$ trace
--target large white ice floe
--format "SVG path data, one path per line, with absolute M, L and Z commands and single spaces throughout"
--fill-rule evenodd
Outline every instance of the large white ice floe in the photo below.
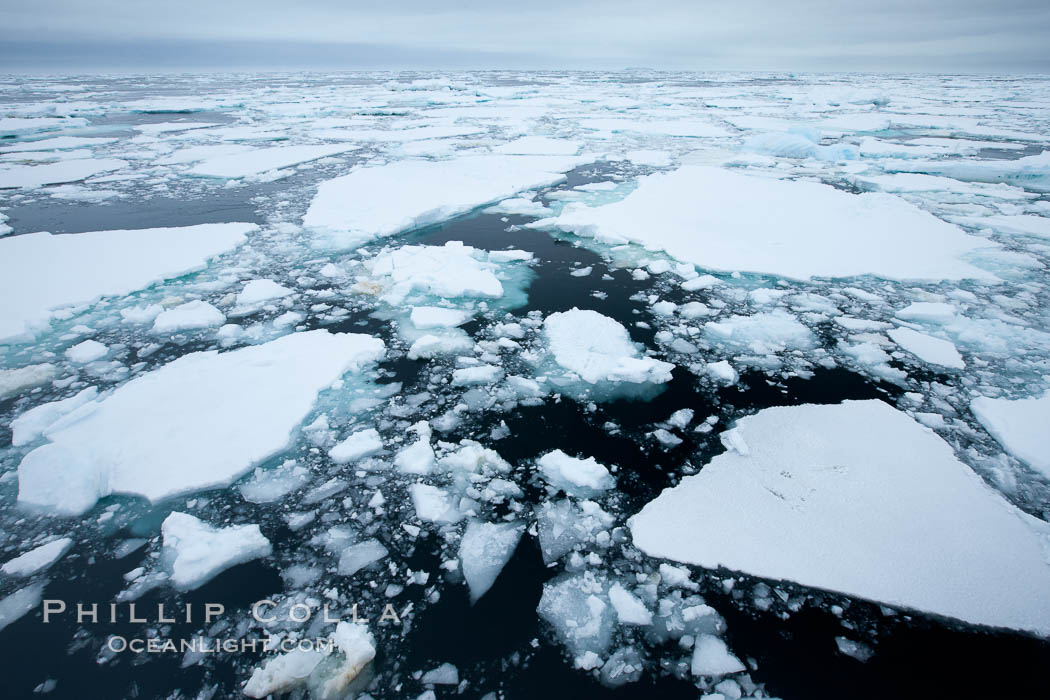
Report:
M 127 165 L 126 161 L 112 158 L 102 159 L 80 158 L 39 165 L 15 165 L 0 169 L 0 189 L 11 188 L 28 188 L 61 183 L 77 182 L 99 174 L 121 169 Z
M 1048 526 L 1009 504 L 955 457 L 950 446 L 934 433 L 880 400 L 770 408 L 740 420 L 722 441 L 731 448 L 675 487 L 666 490 L 629 521 L 635 544 L 649 555 L 711 568 L 723 567 L 767 578 L 780 579 L 984 625 L 1012 628 L 1050 635 L 1050 565 L 1047 558 Z
M 257 229 L 257 225 L 244 223 L 226 223 L 170 228 L 104 231 L 62 235 L 41 232 L 0 239 L 0 340 L 29 336 L 47 325 L 54 309 L 64 305 L 89 303 L 105 295 L 124 295 L 157 281 L 182 275 L 202 267 L 208 259 L 240 244 L 248 233 Z
M 647 383 L 660 384 L 670 380 L 674 364 L 644 356 L 631 340 L 626 328 L 613 319 L 594 311 L 575 308 L 569 311 L 553 313 L 544 320 L 543 327 L 550 351 L 556 364 L 587 384 L 596 384 L 602 382 L 642 384 Z
M 122 386 L 105 398 L 79 407 L 76 418 L 44 433 L 50 442 L 25 455 L 19 467 L 19 502 L 66 514 L 79 514 L 91 508 L 98 499 L 112 493 L 142 495 L 153 502 L 177 494 L 228 484 L 287 445 L 295 429 L 311 410 L 317 394 L 348 372 L 357 372 L 383 356 L 383 342 L 370 336 L 316 331 L 288 335 L 264 344 L 223 353 L 209 351 L 187 354 Z
M 230 567 L 259 558 L 269 556 L 272 551 L 271 544 L 261 532 L 258 525 L 236 525 L 220 528 L 216 528 L 187 513 L 173 512 L 163 521 L 161 528 L 163 543 L 162 559 L 170 570 L 170 580 L 178 590 L 191 590 L 199 587 Z
M 531 156 L 494 155 L 464 157 L 446 161 L 401 161 L 381 166 L 356 169 L 350 173 L 321 184 L 303 220 L 305 226 L 330 234 L 328 243 L 352 245 L 378 236 L 385 236 L 439 222 L 523 191 L 556 183 L 564 178 L 564 173 L 587 159 L 569 156 Z
M 189 174 L 198 176 L 224 178 L 239 178 L 287 167 L 352 150 L 353 146 L 341 145 L 299 145 L 263 148 L 209 158 L 190 168 Z
M 642 178 L 637 189 L 621 201 L 597 207 L 569 204 L 559 216 L 539 221 L 533 225 L 589 237 L 608 244 L 634 242 L 708 269 L 770 273 L 798 279 L 817 277 L 845 277 L 869 274 L 890 279 L 996 279 L 992 274 L 969 263 L 965 256 L 996 244 L 971 235 L 897 197 L 881 193 L 851 194 L 820 183 L 749 176 L 710 166 L 684 166 L 672 172 L 655 174 Z
M 1015 400 L 978 397 L 972 400 L 971 409 L 977 419 L 994 438 L 1010 453 L 1033 468 L 1050 478 L 1050 390 L 1041 397 Z

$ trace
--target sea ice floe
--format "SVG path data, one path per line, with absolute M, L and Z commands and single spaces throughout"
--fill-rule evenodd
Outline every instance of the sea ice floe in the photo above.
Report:
M 579 157 L 494 155 L 462 157 L 446 161 L 402 161 L 375 167 L 359 168 L 347 175 L 322 183 L 303 220 L 304 226 L 328 233 L 327 240 L 338 245 L 348 245 L 449 219 L 491 202 L 498 201 L 519 192 L 555 183 L 565 178 L 563 173 L 586 161 Z
M 1050 390 L 1040 397 L 1021 399 L 978 397 L 971 401 L 970 408 L 974 415 L 990 434 L 1009 452 L 1050 479 Z
M 543 328 L 549 349 L 555 363 L 569 373 L 566 377 L 592 385 L 601 383 L 660 384 L 670 381 L 673 364 L 644 356 L 631 340 L 626 328 L 613 319 L 594 311 L 575 308 L 569 311 L 552 313 L 543 321 Z
M 383 442 L 377 430 L 372 428 L 362 430 L 356 431 L 334 446 L 329 452 L 329 456 L 336 464 L 344 464 L 356 461 L 383 450 Z
M 47 581 L 39 581 L 16 591 L 0 600 L 0 631 L 40 606 Z
M 340 145 L 298 145 L 256 149 L 208 158 L 189 169 L 189 174 L 198 176 L 224 178 L 241 178 L 287 167 L 352 150 L 354 146 Z
M 72 362 L 79 364 L 86 364 L 105 357 L 109 352 L 109 348 L 100 342 L 90 339 L 81 342 L 67 349 L 64 355 Z
M 162 562 L 170 569 L 170 580 L 177 589 L 185 591 L 197 588 L 232 566 L 270 555 L 272 550 L 269 540 L 262 535 L 258 525 L 238 525 L 216 528 L 191 515 L 180 512 L 173 512 L 162 522 L 161 531 L 163 542 Z
M 955 346 L 952 342 L 922 333 L 909 328 L 897 327 L 887 332 L 890 338 L 899 346 L 925 362 L 955 369 L 965 369 L 965 362 Z
M 255 279 L 247 282 L 237 296 L 235 302 L 238 307 L 252 307 L 291 295 L 294 291 L 268 279 Z
M 126 383 L 104 399 L 79 407 L 77 420 L 45 432 L 50 442 L 25 455 L 19 467 L 19 502 L 70 515 L 86 512 L 100 498 L 113 493 L 142 495 L 152 501 L 199 489 L 228 485 L 246 471 L 286 447 L 296 427 L 309 412 L 318 394 L 347 372 L 357 372 L 381 358 L 385 349 L 382 341 L 365 335 L 330 333 L 322 330 L 291 334 L 264 344 L 222 353 L 211 351 L 191 353 Z M 126 440 L 128 426 L 133 424 L 135 440 Z
M 467 526 L 459 548 L 459 558 L 465 580 L 469 588 L 472 603 L 480 599 L 492 586 L 502 570 L 513 554 L 524 531 L 524 525 L 516 522 L 489 523 L 473 519 Z
M 615 480 L 607 468 L 592 457 L 584 459 L 572 457 L 559 450 L 555 450 L 540 457 L 536 463 L 548 483 L 570 495 L 582 498 L 593 497 L 615 486 Z
M 35 574 L 48 568 L 69 551 L 73 544 L 72 538 L 65 537 L 54 540 L 26 552 L 19 556 L 5 562 L 0 568 L 0 572 L 8 575 L 25 577 Z
M 195 300 L 177 306 L 162 312 L 155 318 L 152 331 L 158 334 L 170 334 L 182 331 L 220 326 L 225 323 L 226 317 L 218 308 L 201 300 Z
M 701 634 L 696 639 L 691 662 L 691 671 L 694 676 L 701 676 L 718 677 L 747 670 L 745 666 L 732 654 L 728 650 L 724 641 L 718 637 L 708 634 Z
M 202 267 L 208 259 L 239 245 L 248 233 L 258 229 L 255 224 L 230 223 L 168 228 L 90 232 L 71 235 L 54 235 L 45 232 L 22 235 L 0 239 L 0 341 L 20 337 L 25 338 L 47 325 L 54 309 L 62 305 L 90 303 L 102 296 L 127 294 L 157 281 L 182 275 Z
M 0 168 L 0 189 L 11 188 L 32 188 L 47 185 L 80 181 L 96 175 L 121 169 L 127 165 L 127 161 L 110 158 L 95 159 L 91 158 L 80 158 L 39 165 L 15 165 Z
M 576 661 L 577 666 L 591 666 L 600 665 L 600 658 L 588 659 L 588 655 L 602 656 L 611 644 L 616 622 L 615 612 L 608 598 L 609 582 L 590 570 L 577 574 L 565 574 L 544 585 L 543 593 L 537 609 L 541 617 L 551 625 Z
M 789 580 L 888 604 L 961 619 L 967 622 L 1050 634 L 1050 569 L 1045 552 L 1047 525 L 1010 505 L 953 455 L 951 447 L 933 432 L 879 400 L 769 408 L 737 421 L 729 451 L 714 458 L 698 473 L 664 492 L 629 521 L 635 544 L 649 555 L 711 568 L 723 567 L 766 578 Z
M 541 220 L 532 225 L 594 238 L 607 244 L 638 243 L 650 249 L 663 250 L 676 259 L 710 269 L 768 273 L 804 280 L 814 277 L 845 277 L 869 274 L 890 279 L 996 279 L 993 275 L 966 261 L 966 255 L 997 244 L 971 235 L 895 196 L 880 193 L 850 194 L 824 184 L 745 175 L 709 166 L 684 166 L 670 173 L 659 173 L 642 178 L 637 189 L 620 202 L 597 207 L 569 204 L 558 217 Z

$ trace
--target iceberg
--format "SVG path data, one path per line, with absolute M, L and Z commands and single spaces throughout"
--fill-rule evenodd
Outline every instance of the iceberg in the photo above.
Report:
M 835 404 L 768 408 L 738 421 L 732 440 L 722 439 L 734 448 L 712 459 L 699 473 L 666 490 L 628 521 L 636 546 L 649 555 L 713 569 L 723 567 L 765 578 L 779 579 L 983 625 L 1050 634 L 1050 569 L 1045 548 L 1048 525 L 1011 506 L 956 457 L 945 441 L 903 413 L 876 399 Z

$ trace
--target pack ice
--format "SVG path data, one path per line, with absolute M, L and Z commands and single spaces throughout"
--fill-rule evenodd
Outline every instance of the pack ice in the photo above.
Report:
M 890 279 L 996 279 L 993 275 L 969 263 L 965 257 L 983 248 L 994 248 L 996 244 L 977 238 L 897 197 L 882 193 L 849 194 L 824 184 L 746 175 L 711 166 L 684 166 L 675 171 L 642 177 L 637 188 L 621 201 L 597 207 L 569 203 L 558 217 L 541 220 L 532 225 L 594 238 L 609 245 L 634 242 L 707 269 L 769 273 L 802 280 L 818 277 L 845 277 L 869 274 Z
M 170 228 L 103 231 L 62 235 L 41 232 L 0 239 L 0 341 L 31 337 L 34 332 L 46 327 L 54 309 L 64 305 L 89 303 L 105 295 L 124 295 L 157 281 L 179 276 L 202 267 L 208 259 L 240 244 L 258 226 L 245 223 L 226 223 Z
M 42 431 L 49 442 L 26 454 L 18 469 L 20 502 L 66 515 L 82 514 L 100 498 L 113 493 L 141 495 L 152 501 L 200 489 L 225 486 L 287 445 L 292 433 L 312 408 L 316 395 L 347 372 L 357 372 L 380 358 L 384 352 L 383 341 L 361 334 L 335 334 L 318 330 L 288 335 L 267 343 L 228 352 L 207 351 L 187 354 L 118 388 L 108 397 L 85 404 Z
M 950 446 L 934 433 L 880 400 L 769 408 L 741 420 L 722 441 L 731 448 L 675 487 L 666 490 L 629 521 L 635 544 L 647 554 L 713 569 L 723 567 L 765 578 L 780 579 L 974 623 L 1050 635 L 1050 568 L 1046 550 L 1047 525 L 1010 505 L 955 457 Z

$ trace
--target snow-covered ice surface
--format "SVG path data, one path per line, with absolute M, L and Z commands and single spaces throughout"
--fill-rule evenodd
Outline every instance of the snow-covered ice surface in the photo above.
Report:
M 354 73 L 0 78 L 0 653 L 12 697 L 349 697 L 721 697 L 1043 697 L 1050 695 L 1047 554 L 1050 357 L 1050 82 L 1041 78 L 627 72 Z M 242 652 L 115 653 L 106 647 L 112 636 L 272 642 Z M 119 620 L 77 625 L 74 609 L 42 623 L 43 600 L 119 605 Z M 225 606 L 218 620 L 184 615 L 209 603 Z M 280 648 L 285 640 L 325 640 L 329 649 Z M 128 604 L 150 612 L 147 625 L 129 622 Z
M 664 492 L 629 521 L 635 544 L 647 554 L 711 568 L 719 567 L 856 595 L 873 601 L 930 612 L 990 626 L 1023 629 L 1050 635 L 1050 565 L 1046 558 L 1045 542 L 1050 526 L 1013 508 L 954 456 L 949 445 L 924 426 L 879 400 L 829 405 L 770 408 L 743 419 L 723 439 L 729 449 L 679 485 Z

